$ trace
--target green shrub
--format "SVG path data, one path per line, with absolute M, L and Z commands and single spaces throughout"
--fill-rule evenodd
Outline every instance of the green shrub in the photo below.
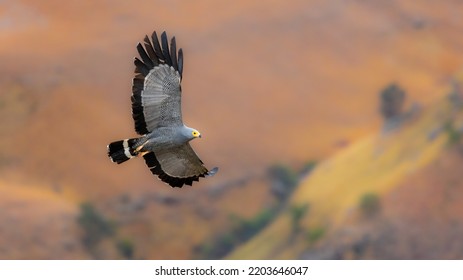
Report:
M 218 236 L 211 240 L 197 246 L 196 245 L 195 251 L 200 258 L 211 259 L 217 259 L 221 258 L 230 252 L 236 246 L 248 240 L 252 237 L 268 224 L 272 220 L 276 213 L 276 209 L 270 208 L 272 209 L 266 209 L 262 211 L 255 216 L 249 219 L 244 219 L 233 215 L 229 218 L 232 220 L 232 229 L 228 232 Z
M 304 204 L 302 205 L 294 205 L 289 208 L 291 219 L 291 223 L 292 231 L 293 233 L 297 233 L 300 229 L 300 224 L 303 217 L 304 217 L 307 212 L 308 208 L 308 204 Z
M 306 174 L 310 172 L 316 167 L 317 163 L 318 162 L 311 160 L 313 161 L 310 161 L 304 164 L 304 165 L 301 169 L 300 173 L 302 174 Z
M 235 236 L 231 233 L 226 233 L 216 237 L 209 241 L 207 241 L 195 247 L 194 251 L 195 251 L 197 256 L 202 259 L 220 259 L 228 253 L 235 247 L 238 242 Z
M 454 126 L 454 125 L 453 121 L 447 121 L 444 126 L 444 130 L 446 133 L 448 137 L 448 143 L 451 145 L 455 144 L 460 143 L 461 138 L 461 134 Z
M 114 231 L 113 224 L 102 216 L 93 206 L 93 205 L 87 202 L 80 205 L 80 213 L 77 219 L 79 224 L 82 228 L 84 232 L 83 243 L 86 247 L 91 249 L 105 237 L 113 235 Z
M 272 166 L 271 166 L 268 171 L 269 174 L 272 180 L 276 180 L 280 182 L 286 187 L 291 189 L 295 187 L 297 185 L 298 181 L 298 177 L 297 175 L 292 169 L 285 165 L 281 164 L 277 164 Z
M 266 209 L 258 213 L 255 217 L 248 219 L 244 219 L 236 218 L 235 224 L 233 232 L 241 242 L 245 241 L 253 236 L 270 222 L 274 216 L 275 211 L 271 209 Z
M 308 242 L 312 244 L 321 239 L 325 234 L 325 228 L 321 227 L 318 227 L 308 230 L 307 234 L 306 238 L 307 237 Z
M 134 251 L 134 243 L 129 239 L 125 238 L 125 239 L 118 240 L 116 244 L 116 247 L 121 255 L 126 259 L 133 259 Z
M 373 193 L 366 193 L 360 198 L 359 207 L 361 211 L 364 216 L 369 217 L 376 215 L 380 210 L 380 200 L 379 196 Z

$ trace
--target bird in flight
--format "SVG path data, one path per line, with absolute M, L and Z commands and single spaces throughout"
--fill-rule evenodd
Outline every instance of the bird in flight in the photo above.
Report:
M 138 43 L 137 48 L 140 58 L 134 58 L 135 74 L 133 81 L 131 101 L 132 101 L 132 114 L 135 124 L 135 130 L 141 137 L 114 141 L 107 146 L 109 158 L 115 163 L 120 164 L 134 157 L 143 157 L 149 169 L 163 181 L 173 187 L 181 188 L 184 184 L 192 186 L 193 181 L 199 181 L 200 177 L 212 176 L 218 171 L 218 167 L 208 170 L 189 144 L 192 139 L 201 138 L 200 132 L 183 124 L 181 109 L 181 83 L 183 68 L 183 53 L 181 47 L 177 53 L 175 37 L 172 38 L 169 44 L 166 32 L 162 33 L 159 41 L 155 30 L 150 38 L 145 36 L 143 44 Z

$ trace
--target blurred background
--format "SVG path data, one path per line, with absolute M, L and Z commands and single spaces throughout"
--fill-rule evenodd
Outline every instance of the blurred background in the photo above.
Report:
M 0 259 L 451 259 L 463 258 L 463 151 L 462 76 L 463 62 L 463 1 L 340 0 L 286 1 L 178 1 L 113 1 L 1 0 L 0 6 Z M 112 141 L 135 136 L 130 100 L 136 43 L 154 30 L 176 36 L 178 46 L 184 49 L 185 65 L 182 85 L 184 122 L 202 132 L 203 138 L 191 143 L 208 168 L 220 166 L 215 176 L 181 189 L 172 189 L 151 175 L 143 160 L 132 160 L 119 166 L 109 162 L 105 146 Z

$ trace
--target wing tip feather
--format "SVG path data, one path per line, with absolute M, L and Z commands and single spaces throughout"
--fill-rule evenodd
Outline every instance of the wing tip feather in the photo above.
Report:
M 152 174 L 157 176 L 161 180 L 169 185 L 173 188 L 181 188 L 185 185 L 192 186 L 194 181 L 198 182 L 200 177 L 206 177 L 213 176 L 219 169 L 216 167 L 209 171 L 207 171 L 201 174 L 188 177 L 177 177 L 171 176 L 166 173 L 162 170 L 161 166 L 154 153 L 155 152 L 151 152 L 144 155 L 145 162 L 148 167 L 152 173 Z

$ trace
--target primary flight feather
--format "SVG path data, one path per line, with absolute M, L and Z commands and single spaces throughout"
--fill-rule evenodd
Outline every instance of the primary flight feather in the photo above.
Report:
M 134 157 L 143 157 L 151 172 L 172 187 L 181 187 L 185 184 L 192 186 L 193 181 L 198 181 L 200 177 L 211 176 L 217 172 L 218 168 L 216 167 L 209 171 L 193 150 L 189 143 L 193 139 L 202 137 L 197 130 L 184 125 L 181 112 L 181 83 L 183 68 L 183 52 L 180 48 L 177 54 L 175 37 L 171 38 L 170 47 L 165 31 L 161 35 L 161 44 L 157 35 L 154 31 L 151 37 L 145 36 L 143 44 L 138 43 L 137 48 L 140 58 L 134 58 L 135 70 L 135 75 L 133 79 L 132 96 L 132 114 L 135 124 L 135 130 L 141 137 L 116 141 L 108 145 L 108 155 L 112 161 L 120 164 Z

